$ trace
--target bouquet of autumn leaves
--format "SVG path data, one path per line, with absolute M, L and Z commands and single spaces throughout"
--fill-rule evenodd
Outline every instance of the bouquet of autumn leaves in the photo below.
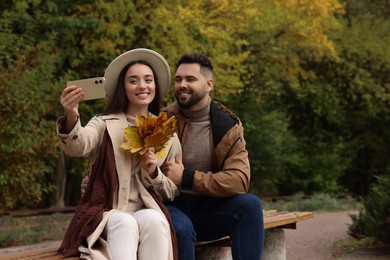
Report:
M 154 148 L 154 153 L 160 158 L 166 155 L 165 145 L 167 145 L 170 139 L 176 131 L 176 117 L 173 116 L 168 119 L 167 112 L 160 112 L 158 117 L 153 115 L 142 116 L 136 117 L 136 126 L 129 126 L 124 129 L 124 135 L 126 142 L 120 145 L 124 150 L 128 150 L 132 153 L 140 152 L 138 153 L 142 155 L 147 152 L 148 148 Z

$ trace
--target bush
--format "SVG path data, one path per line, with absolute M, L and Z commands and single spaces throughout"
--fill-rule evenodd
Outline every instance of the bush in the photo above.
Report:
M 363 201 L 363 208 L 360 210 L 358 215 L 351 216 L 353 221 L 353 222 L 349 229 L 355 237 L 361 238 L 364 237 L 373 237 L 377 240 L 384 243 L 390 243 L 390 176 L 377 177 L 377 182 L 372 186 L 368 195 Z
M 267 199 L 263 200 L 263 208 L 267 210 L 271 209 L 275 209 L 279 211 L 314 211 L 318 212 L 327 211 L 337 211 L 354 210 L 360 208 L 360 203 L 353 198 L 349 196 L 344 196 L 340 197 L 333 194 L 323 193 L 318 193 L 311 196 L 306 196 L 300 193 L 293 196 L 286 200 L 281 200 L 274 202 L 267 202 Z

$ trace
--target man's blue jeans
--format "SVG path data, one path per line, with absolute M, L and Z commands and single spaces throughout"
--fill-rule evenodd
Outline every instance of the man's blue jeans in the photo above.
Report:
M 177 237 L 179 256 L 179 260 L 195 260 L 195 254 L 194 241 L 208 241 L 218 239 L 225 236 L 230 236 L 232 240 L 232 255 L 234 260 L 257 260 L 261 259 L 264 237 L 264 227 L 261 201 L 258 197 L 252 194 L 243 194 L 228 198 L 213 198 L 209 197 L 195 200 L 182 200 L 178 199 L 166 205 L 170 213 Z

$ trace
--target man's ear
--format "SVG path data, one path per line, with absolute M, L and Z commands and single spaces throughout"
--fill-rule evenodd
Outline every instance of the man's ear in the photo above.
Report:
M 214 86 L 214 80 L 212 79 L 208 79 L 210 80 L 207 80 L 208 91 L 211 92 Z

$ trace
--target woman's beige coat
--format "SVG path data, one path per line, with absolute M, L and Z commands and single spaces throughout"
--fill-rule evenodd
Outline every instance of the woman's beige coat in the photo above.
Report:
M 119 185 L 116 191 L 117 195 L 113 197 L 118 199 L 113 202 L 113 210 L 105 213 L 101 222 L 93 233 L 87 238 L 88 248 L 82 247 L 79 248 L 83 258 L 90 259 L 112 259 L 109 251 L 107 242 L 105 241 L 103 232 L 109 216 L 113 211 L 122 210 L 125 208 L 129 200 L 129 191 L 131 178 L 130 171 L 133 162 L 131 154 L 127 151 L 123 150 L 120 146 L 124 141 L 124 134 L 123 130 L 129 125 L 124 113 L 110 115 L 96 116 L 91 119 L 85 127 L 82 127 L 79 119 L 75 126 L 69 134 L 60 134 L 64 118 L 59 119 L 57 125 L 57 133 L 65 153 L 70 156 L 81 157 L 89 157 L 93 161 L 101 144 L 105 128 L 107 129 L 113 145 L 116 167 L 118 175 Z M 172 201 L 179 193 L 179 188 L 158 169 L 158 175 L 155 179 L 151 179 L 147 173 L 139 166 L 139 160 L 134 162 L 138 164 L 136 175 L 136 180 L 138 183 L 139 191 L 145 207 L 157 210 L 163 214 L 158 205 L 146 189 L 153 186 L 155 192 L 165 201 Z M 176 134 L 171 139 L 166 149 L 168 154 L 163 158 L 158 158 L 158 167 L 166 160 L 174 160 L 176 154 L 181 152 L 181 146 Z M 172 245 L 169 239 L 170 244 L 169 259 L 173 259 Z

